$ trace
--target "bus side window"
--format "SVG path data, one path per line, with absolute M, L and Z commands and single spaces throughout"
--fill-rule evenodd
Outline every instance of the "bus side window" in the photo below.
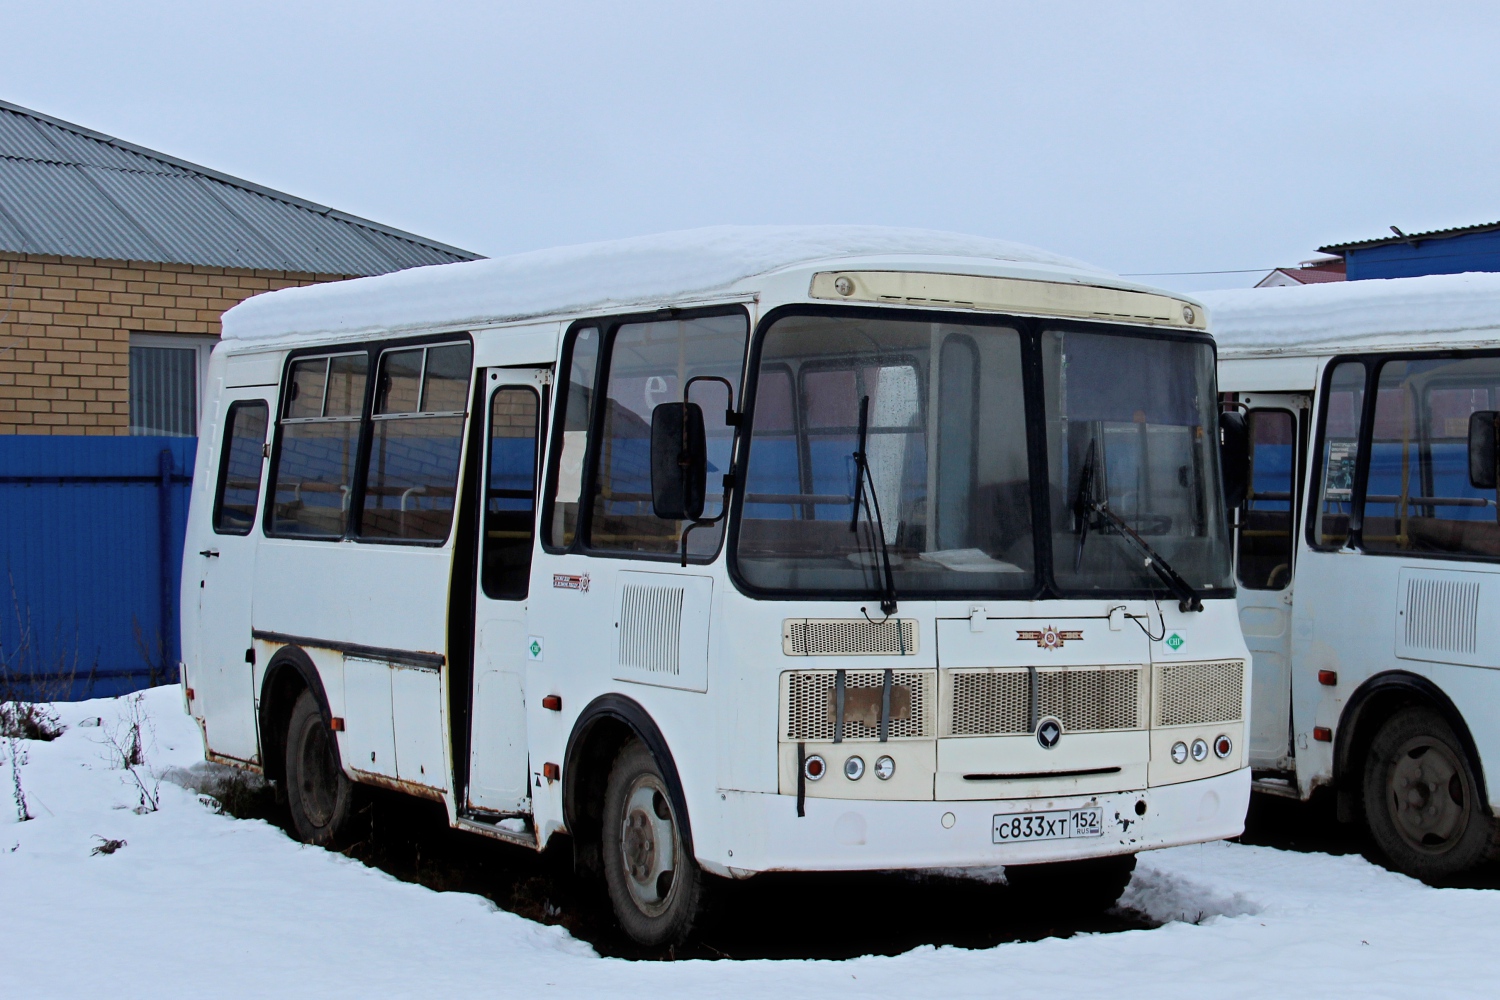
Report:
M 561 411 L 557 420 L 557 435 L 553 445 L 555 455 L 552 476 L 552 502 L 548 508 L 544 539 L 553 549 L 571 548 L 576 533 L 584 463 L 598 364 L 601 337 L 598 328 L 587 327 L 575 331 L 569 350 L 570 357 L 566 362 L 569 373 L 567 381 L 558 387 Z
M 364 405 L 368 359 L 364 352 L 302 359 L 292 362 L 286 385 L 278 448 L 272 474 L 274 489 L 267 532 L 275 536 L 334 539 L 342 537 L 348 525 Z
M 1289 584 L 1293 534 L 1292 511 L 1296 419 L 1288 410 L 1252 409 L 1248 415 L 1251 469 L 1250 489 L 1245 502 L 1245 514 L 1238 541 L 1239 580 L 1248 589 L 1281 590 Z
M 1368 552 L 1422 553 L 1493 558 L 1500 555 L 1500 527 L 1497 523 L 1495 490 L 1474 488 L 1468 479 L 1467 440 L 1470 414 L 1500 407 L 1500 356 L 1461 358 L 1428 358 L 1386 361 L 1379 368 L 1361 546 Z
M 470 343 L 390 350 L 380 357 L 372 419 L 373 437 L 368 459 L 360 533 L 363 539 L 439 542 L 446 539 L 452 521 L 472 359 Z
M 219 534 L 245 535 L 251 531 L 257 509 L 263 465 L 263 451 L 268 421 L 268 403 L 264 400 L 232 402 L 225 421 L 226 429 L 221 455 L 220 470 L 213 516 L 213 530 Z
M 1345 362 L 1337 365 L 1330 376 L 1323 402 L 1323 428 L 1320 461 L 1322 476 L 1318 501 L 1314 508 L 1313 544 L 1320 547 L 1339 547 L 1348 539 L 1358 441 L 1366 377 L 1365 365 L 1361 362 Z
M 488 459 L 489 464 L 485 497 L 481 579 L 485 595 L 493 599 L 523 599 L 527 596 L 533 541 L 536 492 L 536 462 L 539 404 L 537 393 L 529 387 L 501 387 L 491 396 Z

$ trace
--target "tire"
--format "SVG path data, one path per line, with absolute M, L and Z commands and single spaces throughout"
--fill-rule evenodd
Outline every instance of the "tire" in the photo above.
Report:
M 684 845 L 682 818 L 675 814 L 665 779 L 651 752 L 638 740 L 630 740 L 615 757 L 607 783 L 603 815 L 602 846 L 605 885 L 618 922 L 629 937 L 647 948 L 680 944 L 691 934 L 703 908 L 705 877 Z
M 1496 856 L 1497 827 L 1479 793 L 1479 784 L 1472 763 L 1452 728 L 1440 714 L 1430 708 L 1416 707 L 1400 710 L 1383 724 L 1370 746 L 1365 762 L 1363 796 L 1366 824 L 1377 847 L 1397 870 L 1421 880 L 1440 881 L 1455 877 Z
M 1004 872 L 1007 885 L 1024 900 L 1024 905 L 1048 913 L 1065 909 L 1070 913 L 1087 912 L 1101 912 L 1116 904 L 1130 881 L 1136 865 L 1136 856 L 1132 854 L 1023 866 L 1006 866 Z
M 287 730 L 285 773 L 288 808 L 297 837 L 305 843 L 326 847 L 339 847 L 346 838 L 354 810 L 354 785 L 342 772 L 336 744 L 329 723 L 312 691 L 303 691 L 294 704 Z

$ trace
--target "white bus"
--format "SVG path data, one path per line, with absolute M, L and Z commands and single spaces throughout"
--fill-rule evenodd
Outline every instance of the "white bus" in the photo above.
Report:
M 347 828 L 358 783 L 441 800 L 454 826 L 540 849 L 566 832 L 580 870 L 603 877 L 622 927 L 643 944 L 671 942 L 690 932 L 712 876 L 742 878 L 770 870 L 861 870 L 1008 865 L 1016 878 L 1049 879 L 1078 908 L 1117 898 L 1141 850 L 1237 835 L 1250 795 L 1242 717 L 1250 679 L 1236 616 L 1220 459 L 1214 347 L 1199 306 L 1050 254 L 990 240 L 896 229 L 715 229 L 424 269 L 260 296 L 230 311 L 212 361 L 183 579 L 184 685 L 211 759 L 258 769 L 284 789 L 297 834 L 311 843 L 335 843 Z
M 1499 790 L 1487 786 L 1500 764 L 1500 515 L 1496 507 L 1495 422 L 1500 406 L 1500 276 L 1471 274 L 1368 281 L 1208 294 L 1227 399 L 1247 412 L 1252 459 L 1251 487 L 1239 519 L 1236 548 L 1241 621 L 1255 662 L 1249 750 L 1257 791 L 1303 799 L 1332 788 L 1342 820 L 1362 820 L 1394 867 L 1423 879 L 1449 879 L 1497 853 Z

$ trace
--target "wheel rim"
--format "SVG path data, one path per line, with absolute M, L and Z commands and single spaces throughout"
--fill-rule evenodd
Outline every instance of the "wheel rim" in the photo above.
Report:
M 636 906 L 649 917 L 665 912 L 670 901 L 678 852 L 676 833 L 669 800 L 662 782 L 653 775 L 642 775 L 633 782 L 627 795 L 621 830 L 620 846 L 626 885 Z
M 305 730 L 301 750 L 300 787 L 303 810 L 306 817 L 315 827 L 327 826 L 335 812 L 337 793 L 333 776 L 334 764 L 330 739 L 317 717 Z
M 1467 828 L 1471 807 L 1463 766 L 1455 753 L 1441 742 L 1426 736 L 1408 740 L 1396 755 L 1389 773 L 1387 800 L 1397 833 L 1414 849 L 1429 854 L 1441 854 L 1451 849 Z

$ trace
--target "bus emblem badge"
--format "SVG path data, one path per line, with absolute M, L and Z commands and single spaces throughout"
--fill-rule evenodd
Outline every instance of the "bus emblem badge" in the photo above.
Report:
M 1082 641 L 1082 630 L 1060 630 L 1049 624 L 1044 630 L 1017 630 L 1017 641 L 1029 641 L 1034 640 L 1039 648 L 1050 650 L 1062 648 L 1067 640 L 1075 640 Z
M 1059 742 L 1062 734 L 1062 727 L 1059 720 L 1050 717 L 1042 719 L 1036 730 L 1036 737 L 1041 748 L 1049 750 L 1055 748 Z

